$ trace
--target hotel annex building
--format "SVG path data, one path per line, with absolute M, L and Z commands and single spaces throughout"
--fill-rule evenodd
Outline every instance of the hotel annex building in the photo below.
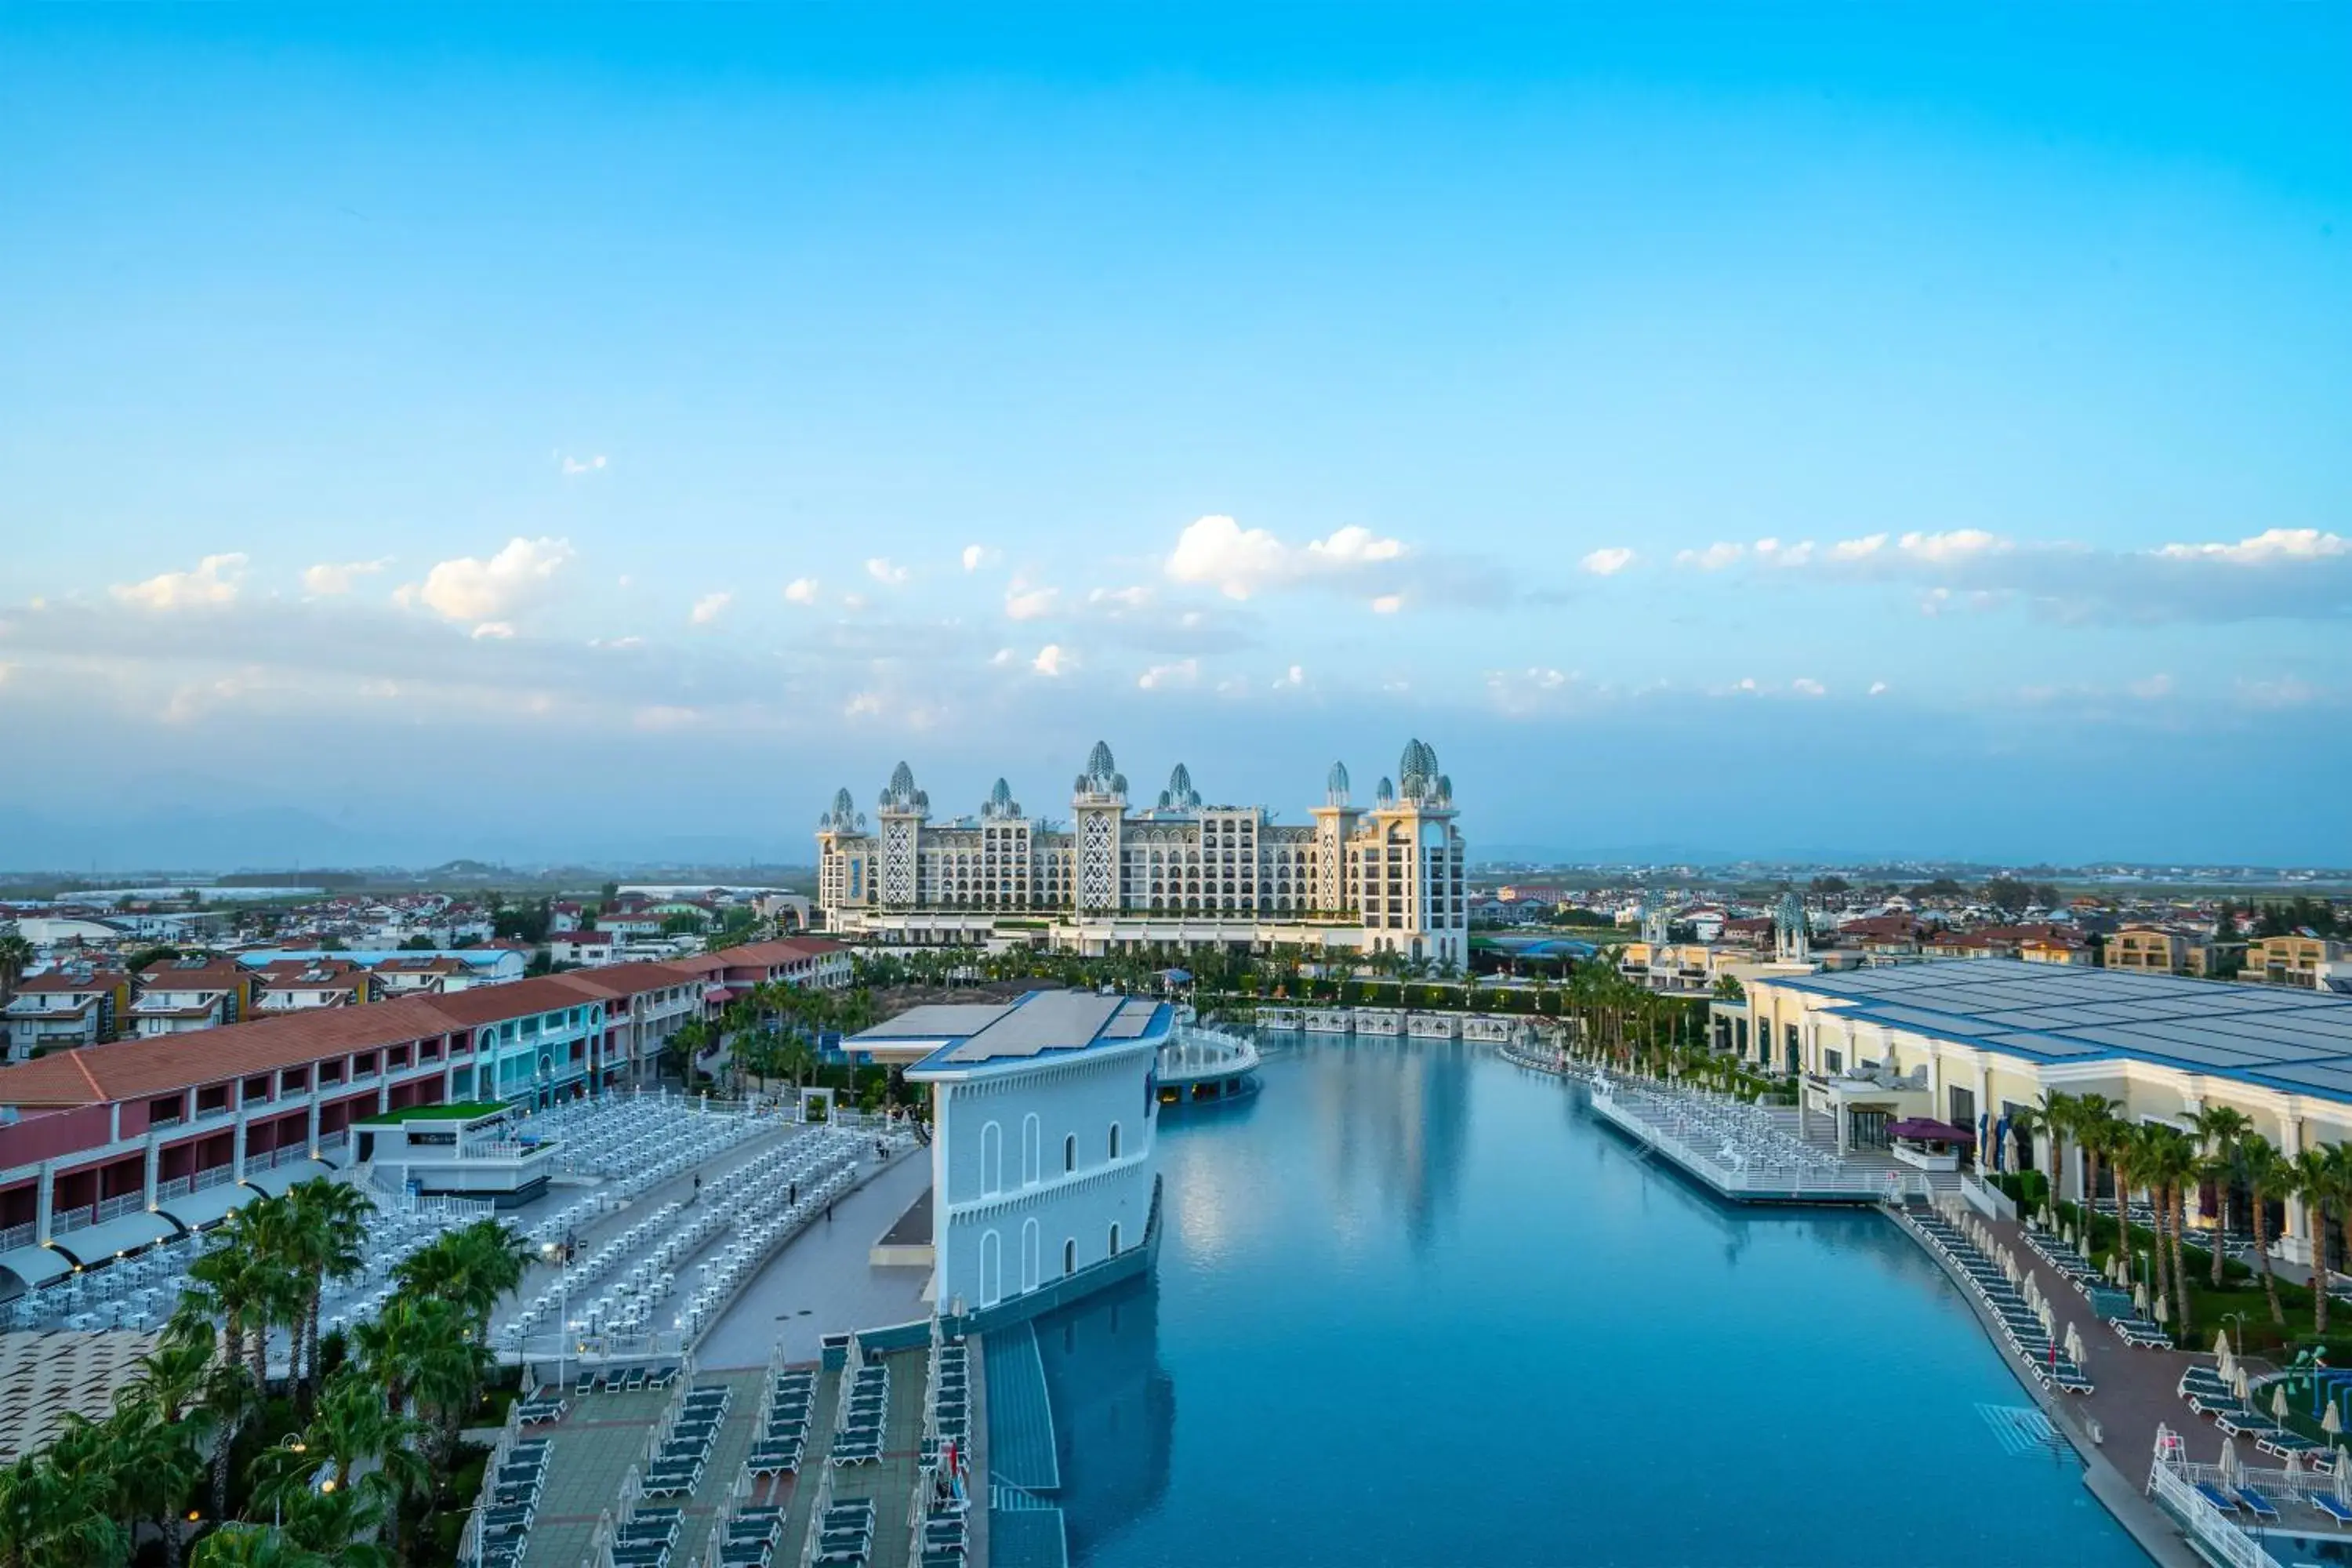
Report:
M 1369 807 L 1352 803 L 1348 770 L 1335 763 L 1307 823 L 1280 824 L 1265 806 L 1207 805 L 1181 763 L 1152 805 L 1130 810 L 1128 782 L 1100 742 L 1075 781 L 1067 823 L 1028 816 L 1001 778 L 976 816 L 938 823 L 903 761 L 882 793 L 871 825 L 845 788 L 818 824 L 820 897 L 832 931 L 888 942 L 978 943 L 1045 939 L 1055 947 L 1094 954 L 1158 944 L 1268 947 L 1279 943 L 1351 953 L 1390 952 L 1438 966 L 1467 964 L 1465 855 L 1451 787 L 1432 748 L 1416 739 L 1405 747 L 1395 781 L 1381 778 Z

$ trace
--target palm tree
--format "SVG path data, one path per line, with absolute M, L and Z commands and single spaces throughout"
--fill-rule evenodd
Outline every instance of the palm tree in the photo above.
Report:
M 2225 1237 L 2231 1180 L 2236 1170 L 2235 1154 L 2239 1142 L 2253 1131 L 2252 1119 L 2231 1108 L 2210 1105 L 2189 1118 L 2197 1134 L 2203 1141 L 2206 1153 L 2219 1163 L 2212 1173 L 2217 1196 L 2210 1283 L 2217 1290 L 2224 1284 Z
M 4 935 L 0 935 L 0 1001 L 5 1001 L 12 994 L 32 960 L 32 950 L 28 942 L 13 929 Z
M 308 1413 L 319 1382 L 318 1334 L 325 1281 L 347 1279 L 360 1272 L 365 1262 L 363 1246 L 367 1223 L 375 1205 L 356 1185 L 320 1179 L 298 1183 L 288 1191 L 289 1220 L 284 1238 L 289 1263 L 300 1284 L 300 1300 L 292 1336 L 289 1370 L 296 1372 L 298 1407 Z
M 2326 1332 L 2329 1297 L 2326 1257 L 2328 1234 L 2326 1209 L 2331 1203 L 2342 1207 L 2348 1194 L 2345 1186 L 2346 1166 L 2333 1149 L 2307 1144 L 2286 1165 L 2287 1183 L 2284 1194 L 2305 1203 L 2312 1253 L 2315 1335 L 2324 1338 Z
M 2193 1328 L 2186 1277 L 2186 1266 L 2182 1237 L 2185 1226 L 2185 1184 L 2196 1172 L 2200 1154 L 2192 1140 L 2178 1131 L 2159 1125 L 2153 1127 L 2152 1171 L 2158 1192 L 2158 1210 L 2167 1215 L 2172 1258 L 2172 1284 L 2179 1320 L 2179 1332 L 2185 1335 Z
M 334 1557 L 291 1543 L 281 1530 L 237 1522 L 223 1526 L 200 1541 L 191 1559 L 190 1568 L 334 1568 Z
M 118 1512 L 128 1521 L 152 1521 L 163 1539 L 166 1568 L 181 1568 L 183 1512 L 188 1499 L 206 1472 L 188 1422 L 170 1418 L 155 1405 L 135 1400 L 121 1404 L 101 1427 L 107 1446 L 105 1459 L 114 1477 Z
M 2005 1152 L 2011 1174 L 2022 1170 L 2026 1152 L 2030 1154 L 2031 1140 L 2035 1134 L 2048 1130 L 2049 1124 L 2045 1111 L 2032 1105 L 2021 1105 L 2011 1110 L 2007 1117 L 2010 1126 L 2009 1144 Z
M 2236 1150 L 2236 1175 L 2249 1187 L 2256 1261 L 2273 1323 L 2283 1329 L 2286 1322 L 2268 1251 L 2266 1201 L 2273 1194 L 2285 1194 L 2294 1183 L 2294 1169 L 2268 1141 L 2258 1134 L 2250 1134 L 2239 1141 Z
M 413 1417 L 389 1408 L 379 1391 L 356 1368 L 345 1367 L 324 1384 L 314 1415 L 303 1433 L 304 1452 L 316 1457 L 310 1465 L 332 1464 L 336 1487 L 349 1486 L 355 1466 L 372 1461 L 382 1470 L 416 1465 L 424 1429 Z M 421 1471 L 414 1478 L 422 1486 Z
M 2046 1089 L 2042 1096 L 2041 1122 L 2048 1136 L 2050 1159 L 2049 1182 L 2049 1203 L 2053 1206 L 2063 1200 L 2063 1142 L 2078 1122 L 2079 1104 L 2075 1096 Z
M 2120 1125 L 2116 1114 L 2124 1103 L 2094 1092 L 2076 1097 L 2074 1132 L 2084 1160 L 2084 1194 L 2081 1212 L 2086 1234 L 2095 1212 L 2100 1159 L 2109 1151 Z
M 84 1466 L 56 1464 L 53 1451 L 24 1456 L 0 1471 L 0 1568 L 112 1568 L 128 1555 L 129 1538 L 111 1513 L 108 1488 Z

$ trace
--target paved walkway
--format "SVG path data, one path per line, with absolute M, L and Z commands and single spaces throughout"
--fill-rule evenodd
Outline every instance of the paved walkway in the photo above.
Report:
M 868 1252 L 930 1181 L 929 1150 L 919 1145 L 836 1204 L 832 1222 L 818 1221 L 787 1243 L 747 1286 L 697 1345 L 696 1359 L 702 1368 L 764 1366 L 780 1339 L 786 1362 L 813 1362 L 818 1358 L 822 1335 L 908 1322 L 928 1316 L 930 1307 L 921 1299 L 930 1273 L 919 1268 L 874 1268 Z
M 601 1514 L 615 1507 L 625 1473 L 646 1459 L 652 1426 L 673 1395 L 669 1390 L 646 1390 L 632 1393 L 574 1395 L 563 1417 L 555 1424 L 525 1429 L 525 1436 L 545 1436 L 550 1442 L 547 1479 L 525 1549 L 525 1568 L 573 1568 L 583 1561 Z

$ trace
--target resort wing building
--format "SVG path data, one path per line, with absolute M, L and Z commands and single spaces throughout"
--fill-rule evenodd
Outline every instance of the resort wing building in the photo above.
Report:
M 1902 964 L 1837 972 L 1752 974 L 1741 1003 L 1716 1003 L 1716 1011 L 1741 1016 L 1740 1051 L 1772 1069 L 1801 1075 L 1806 1108 L 1835 1118 L 1841 1144 L 1880 1142 L 1889 1121 L 1924 1116 L 1975 1133 L 1986 1165 L 2050 1169 L 2048 1134 L 2017 1139 L 2013 1117 L 2051 1093 L 2106 1096 L 2124 1121 L 2189 1129 L 2193 1115 L 2223 1105 L 2252 1117 L 2255 1130 L 2291 1158 L 2305 1147 L 2352 1142 L 2352 999 L 2284 987 L 1991 959 Z M 2299 1197 L 2284 1203 L 2281 1255 L 2308 1264 L 2316 1239 L 2341 1268 L 2340 1236 L 2315 1237 L 2307 1205 Z M 2085 1163 L 2072 1149 L 2063 1163 L 2063 1197 L 2080 1200 Z M 2192 1190 L 2192 1222 L 2209 1222 L 2214 1189 Z
M 1029 816 L 1001 778 L 974 816 L 936 822 L 908 763 L 897 767 L 869 823 L 845 788 L 819 823 L 820 898 L 832 931 L 888 942 L 961 943 L 1045 939 L 1056 947 L 1094 953 L 1159 944 L 1270 947 L 1279 942 L 1462 966 L 1468 957 L 1465 855 L 1451 784 L 1431 747 L 1416 740 L 1405 746 L 1396 780 L 1381 778 L 1369 807 L 1352 803 L 1347 768 L 1332 765 L 1322 802 L 1300 824 L 1279 823 L 1265 806 L 1208 805 L 1181 763 L 1152 805 L 1135 810 L 1108 744 L 1097 742 L 1074 784 L 1066 821 Z

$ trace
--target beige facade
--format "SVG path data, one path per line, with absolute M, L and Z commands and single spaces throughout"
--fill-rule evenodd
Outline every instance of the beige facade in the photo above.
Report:
M 1990 1135 L 2007 1110 L 2041 1104 L 2046 1092 L 2105 1095 L 2126 1121 L 2179 1125 L 2207 1106 L 2231 1106 L 2290 1157 L 2306 1145 L 2352 1142 L 2352 1000 L 2318 995 L 2294 1008 L 2293 1044 L 2265 1062 L 2249 1020 L 2280 1021 L 2279 1002 L 2245 988 L 2147 973 L 2094 971 L 2062 980 L 2021 962 L 1979 961 L 1864 971 L 1849 975 L 1758 975 L 1746 982 L 1750 1052 L 1779 1070 L 1821 1079 L 1874 1071 L 1906 1076 L 1923 1069 L 1936 1117 Z M 2312 1231 L 2303 1204 L 2289 1204 L 2281 1255 L 2308 1263 Z M 2063 1163 L 2064 1196 L 2080 1200 L 2084 1163 L 2070 1149 Z M 2309 1042 L 2344 1040 L 2342 1058 L 2311 1058 Z M 2049 1170 L 2048 1139 L 2036 1136 L 2031 1163 Z M 2242 1016 L 2214 1003 L 2235 995 L 2247 1000 Z M 2053 997 L 2055 986 L 2081 986 L 2078 1001 Z
M 1100 742 L 1074 784 L 1067 824 L 1030 817 L 1000 779 L 976 816 L 937 823 L 908 764 L 901 763 L 880 796 L 872 826 L 844 789 L 818 825 L 819 890 L 829 930 L 890 942 L 977 942 L 1031 940 L 1040 933 L 1054 945 L 1088 952 L 1162 944 L 1246 943 L 1386 954 L 1438 966 L 1467 964 L 1466 854 L 1451 786 L 1432 749 L 1416 740 L 1406 746 L 1396 782 L 1382 778 L 1370 806 L 1352 804 L 1346 768 L 1334 764 L 1323 801 L 1302 824 L 1281 824 L 1266 807 L 1206 805 L 1181 763 L 1153 805 L 1131 811 L 1127 780 Z
M 2128 926 L 2108 937 L 2104 962 L 2111 969 L 2146 973 L 2202 975 L 2210 971 L 2211 942 L 2203 936 L 2155 926 Z
M 2240 979 L 2248 982 L 2312 988 L 2317 986 L 2320 966 L 2345 958 L 2345 944 L 2335 940 L 2298 935 L 2264 938 L 2249 943 Z

